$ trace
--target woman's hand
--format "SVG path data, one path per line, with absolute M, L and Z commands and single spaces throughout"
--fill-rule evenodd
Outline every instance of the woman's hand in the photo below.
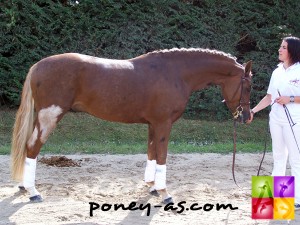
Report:
M 288 104 L 290 101 L 290 97 L 288 96 L 281 96 L 277 98 L 276 97 L 275 102 L 281 105 Z
M 250 116 L 248 120 L 247 119 L 246 124 L 250 124 L 253 120 L 254 116 L 254 113 L 251 108 L 250 112 Z

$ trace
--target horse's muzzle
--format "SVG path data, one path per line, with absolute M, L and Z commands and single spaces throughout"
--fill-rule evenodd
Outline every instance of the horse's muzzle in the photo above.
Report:
M 234 120 L 239 122 L 242 123 L 246 123 L 250 118 L 250 113 L 249 109 L 248 111 L 243 110 L 245 109 L 240 105 L 236 108 L 236 110 L 233 114 L 233 116 Z

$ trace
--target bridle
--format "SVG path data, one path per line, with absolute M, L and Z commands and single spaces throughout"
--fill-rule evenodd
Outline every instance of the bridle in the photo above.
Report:
M 244 81 L 248 81 L 251 82 L 250 79 L 245 77 L 245 74 L 242 78 L 241 76 L 241 81 L 239 86 L 236 91 L 234 95 L 235 97 L 235 95 L 238 91 L 238 90 L 241 86 L 241 93 L 240 97 L 239 104 L 236 109 L 234 113 L 232 113 L 234 120 L 236 120 L 240 117 L 243 117 L 243 113 L 242 115 L 244 109 L 242 105 L 250 105 L 250 101 L 248 102 L 243 102 L 242 95 L 243 97 L 243 93 L 244 85 L 243 86 Z

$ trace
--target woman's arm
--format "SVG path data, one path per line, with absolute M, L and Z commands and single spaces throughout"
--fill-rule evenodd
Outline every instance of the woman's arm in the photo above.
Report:
M 272 100 L 271 101 L 271 96 L 272 95 L 268 94 L 252 109 L 252 113 L 254 114 L 269 106 L 270 105 Z

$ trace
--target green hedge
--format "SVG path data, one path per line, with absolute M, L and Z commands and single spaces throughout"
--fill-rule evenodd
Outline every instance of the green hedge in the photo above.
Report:
M 140 0 L 79 0 L 75 1 L 35 0 L 11 0 L 0 3 L 0 104 L 4 106 L 15 107 L 19 104 L 21 88 L 28 70 L 33 63 L 47 56 L 65 52 L 77 52 L 102 57 L 123 59 L 137 56 L 154 50 L 177 47 L 197 47 L 218 49 L 235 55 L 240 63 L 250 60 L 254 60 L 254 82 L 252 96 L 252 101 L 254 105 L 265 93 L 271 73 L 277 63 L 277 50 L 282 37 L 287 34 L 300 36 L 300 25 L 297 17 L 300 7 L 297 1 L 291 0 L 280 1 L 260 0 L 253 1 L 217 0 Z M 186 111 L 187 116 L 198 118 L 202 115 L 206 118 L 211 117 L 220 119 L 229 118 L 228 110 L 220 103 L 222 99 L 219 88 L 213 87 L 207 90 L 199 91 L 192 96 Z

